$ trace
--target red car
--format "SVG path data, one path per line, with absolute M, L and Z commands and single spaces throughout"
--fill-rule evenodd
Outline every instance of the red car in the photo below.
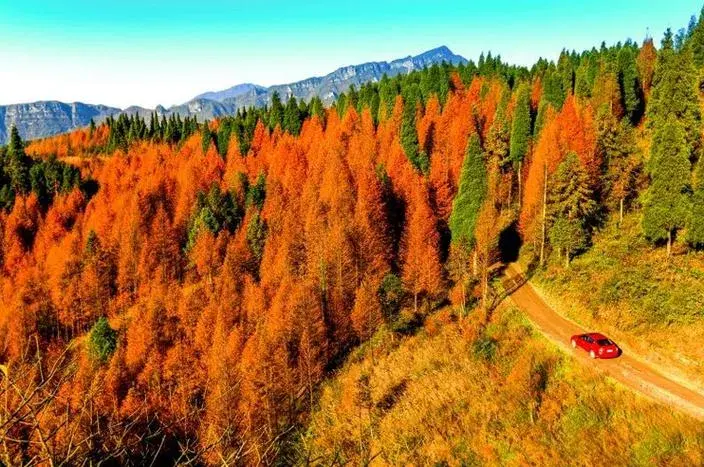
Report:
M 579 347 L 587 351 L 592 359 L 600 358 L 602 359 L 615 358 L 621 355 L 621 350 L 615 343 L 605 336 L 599 333 L 587 333 L 589 334 L 574 335 L 571 339 L 571 344 L 573 348 Z

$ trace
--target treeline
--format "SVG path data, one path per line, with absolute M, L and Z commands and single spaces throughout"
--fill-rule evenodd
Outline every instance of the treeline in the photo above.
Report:
M 15 197 L 34 193 L 43 207 L 48 207 L 54 197 L 59 194 L 68 192 L 81 184 L 81 178 L 79 170 L 73 166 L 59 161 L 55 157 L 44 160 L 35 160 L 26 155 L 24 145 L 17 129 L 13 125 L 9 142 L 7 146 L 0 149 L 0 210 L 4 209 L 8 210 L 13 207 Z

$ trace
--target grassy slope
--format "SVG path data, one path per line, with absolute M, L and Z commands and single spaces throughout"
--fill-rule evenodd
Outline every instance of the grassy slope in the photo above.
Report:
M 594 244 L 589 251 L 574 260 L 568 271 L 560 265 L 552 264 L 544 271 L 538 272 L 532 279 L 546 298 L 558 310 L 584 326 L 607 333 L 613 338 L 672 374 L 693 381 L 704 388 L 704 253 L 681 253 L 666 261 L 664 248 L 653 249 L 640 235 L 640 215 L 633 214 L 626 217 L 622 230 L 611 224 L 593 238 Z
M 370 458 L 374 464 L 524 465 L 528 463 L 540 465 L 593 464 L 593 458 L 601 465 L 649 464 L 700 465 L 704 460 L 704 426 L 635 395 L 565 357 L 534 331 L 517 311 L 507 309 L 497 312 L 489 326 L 481 332 L 476 318 L 453 323 L 442 314 L 434 318 L 415 336 L 400 338 L 383 331 L 352 355 L 338 374 L 323 386 L 318 408 L 313 413 L 308 435 L 300 448 L 313 463 L 366 463 Z

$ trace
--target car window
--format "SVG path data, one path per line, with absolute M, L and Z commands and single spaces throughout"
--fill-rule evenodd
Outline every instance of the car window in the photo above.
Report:
M 593 342 L 592 341 L 591 337 L 587 336 L 583 336 L 583 340 L 584 340 L 589 343 Z
M 613 345 L 613 342 L 608 339 L 601 339 L 597 341 L 597 344 L 601 346 L 606 346 Z

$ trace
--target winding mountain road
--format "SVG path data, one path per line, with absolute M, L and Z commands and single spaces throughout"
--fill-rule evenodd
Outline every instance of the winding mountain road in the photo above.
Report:
M 596 368 L 625 386 L 651 399 L 678 409 L 704 422 L 704 394 L 673 380 L 663 374 L 647 363 L 625 352 L 619 358 L 608 360 L 592 360 L 584 351 L 572 349 L 570 345 L 570 339 L 572 335 L 588 332 L 577 324 L 563 317 L 546 303 L 535 290 L 529 281 L 522 280 L 522 274 L 515 265 L 508 265 L 504 281 L 523 285 L 515 287 L 509 298 L 547 338 L 575 357 L 582 363 Z

